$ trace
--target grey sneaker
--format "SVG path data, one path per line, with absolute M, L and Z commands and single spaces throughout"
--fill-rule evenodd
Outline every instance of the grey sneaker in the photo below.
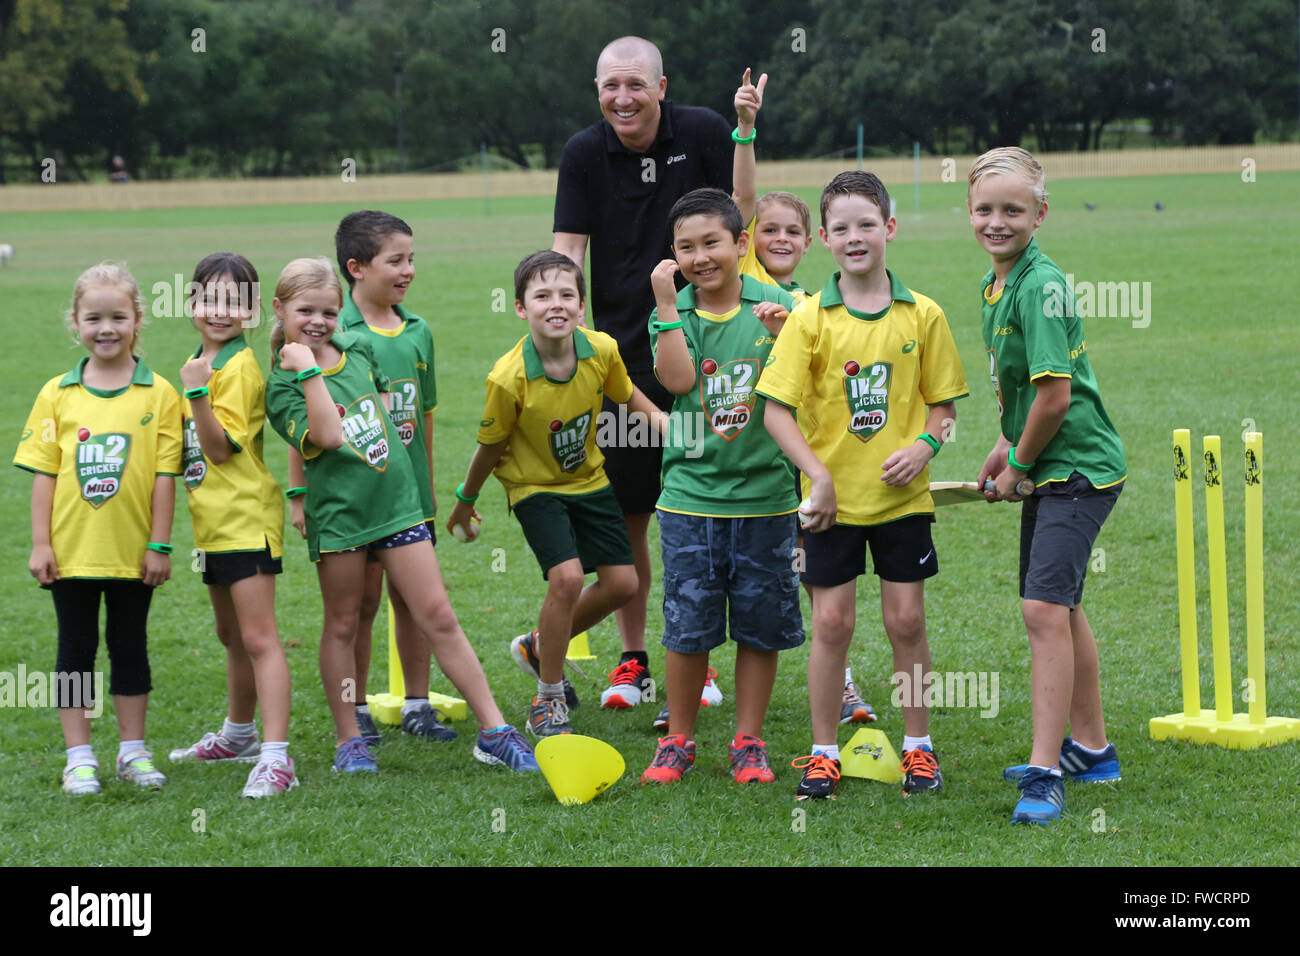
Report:
M 441 718 L 447 715 L 427 704 L 402 715 L 401 731 L 406 734 L 442 742 L 448 742 L 456 739 L 457 735 L 456 731 L 442 723 Z
M 845 685 L 843 694 L 840 724 L 874 722 L 877 718 L 873 708 L 863 700 L 854 681 L 848 681 Z
M 98 765 L 93 763 L 83 764 L 67 767 L 63 773 L 62 788 L 65 793 L 75 796 L 98 794 L 102 792 L 102 788 L 97 778 Z
M 207 763 L 226 762 L 256 762 L 260 756 L 260 742 L 256 733 L 246 742 L 242 744 L 232 741 L 223 734 L 208 732 L 196 743 L 188 747 L 172 750 L 169 755 L 169 760 L 173 762 L 194 761 Z
M 151 752 L 144 750 L 138 750 L 118 758 L 116 768 L 117 779 L 135 784 L 142 789 L 159 791 L 166 782 L 166 777 L 154 765 Z
M 260 798 L 278 795 L 299 785 L 292 758 L 283 763 L 276 760 L 260 761 L 252 770 L 242 793 L 245 798 Z
M 573 733 L 569 724 L 568 707 L 563 700 L 534 697 L 529 717 L 526 727 L 529 732 L 539 738 L 556 735 Z

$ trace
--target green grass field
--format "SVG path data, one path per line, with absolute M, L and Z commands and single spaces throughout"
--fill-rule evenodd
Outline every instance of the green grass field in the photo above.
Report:
M 103 797 L 72 801 L 58 790 L 64 748 L 54 712 L 12 708 L 0 714 L 0 861 L 33 865 L 643 864 L 1290 865 L 1300 856 L 1297 744 L 1260 752 L 1227 751 L 1148 739 L 1147 719 L 1180 710 L 1170 457 L 1171 428 L 1224 436 L 1234 680 L 1245 678 L 1240 434 L 1251 422 L 1266 435 L 1268 696 L 1271 714 L 1300 716 L 1300 616 L 1294 583 L 1300 574 L 1300 443 L 1287 397 L 1296 380 L 1297 333 L 1288 310 L 1300 291 L 1293 255 L 1300 241 L 1300 174 L 1286 172 L 1244 185 L 1236 175 L 1057 182 L 1039 242 L 1077 280 L 1151 283 L 1150 326 L 1115 317 L 1088 320 L 1088 346 L 1107 406 L 1128 450 L 1129 485 L 1102 535 L 1085 602 L 1100 642 L 1108 729 L 1120 752 L 1126 779 L 1116 786 L 1069 786 L 1064 819 L 1049 829 L 1009 827 L 1015 792 L 1000 770 L 1027 757 L 1030 730 L 1028 649 L 1016 596 L 1018 508 L 975 505 L 942 511 L 935 533 L 943 570 L 926 591 L 935 670 L 1000 674 L 999 712 L 983 719 L 978 708 L 936 708 L 931 725 L 947 785 L 938 798 L 904 800 L 894 786 L 844 779 L 838 802 L 795 807 L 792 759 L 808 751 L 807 646 L 784 655 L 765 732 L 779 781 L 771 787 L 738 789 L 727 772 L 726 744 L 734 730 L 732 653 L 715 656 L 726 701 L 700 715 L 698 769 L 676 788 L 640 788 L 636 780 L 653 755 L 655 704 L 617 713 L 598 710 L 599 684 L 576 683 L 585 700 L 574 728 L 612 743 L 628 761 L 625 778 L 589 806 L 562 808 L 539 777 L 515 776 L 474 762 L 470 726 L 453 745 L 427 744 L 387 731 L 378 776 L 362 780 L 331 774 L 332 730 L 315 665 L 321 600 L 303 545 L 291 540 L 279 586 L 279 621 L 295 683 L 290 745 L 303 785 L 284 798 L 253 803 L 238 796 L 248 767 L 167 765 L 166 752 L 217 726 L 225 711 L 223 660 L 204 587 L 189 566 L 190 528 L 182 490 L 178 498 L 172 580 L 156 595 L 150 627 L 154 681 L 148 738 L 171 782 L 157 795 L 107 781 Z M 258 265 L 268 305 L 277 272 L 293 256 L 332 255 L 333 227 L 352 205 L 5 215 L 0 231 L 18 255 L 0 274 L 5 343 L 0 352 L 0 414 L 14 442 L 39 386 L 79 360 L 60 321 L 76 274 L 103 257 L 127 261 L 146 295 L 214 250 L 237 249 Z M 418 274 L 407 304 L 431 321 L 438 349 L 437 486 L 445 509 L 472 453 L 486 371 L 525 331 L 511 310 L 493 312 L 519 258 L 550 243 L 550 199 L 495 200 L 489 217 L 479 201 L 410 202 L 389 207 L 415 227 Z M 988 261 L 968 232 L 962 184 L 926 186 L 918 216 L 908 188 L 899 188 L 899 237 L 888 252 L 893 271 L 946 308 L 973 395 L 960 403 L 958 432 L 931 477 L 973 479 L 998 429 L 979 328 L 978 285 Z M 521 723 L 533 684 L 510 662 L 507 640 L 532 625 L 545 586 L 495 481 L 480 502 L 485 536 L 473 546 L 446 540 L 438 549 L 452 601 L 508 718 Z M 53 603 L 27 576 L 29 475 L 11 467 L 1 474 L 0 672 L 52 670 L 55 648 Z M 890 654 L 879 620 L 876 582 L 861 578 L 859 623 L 851 659 L 857 679 L 898 747 L 902 716 L 890 703 Z M 144 334 L 145 360 L 174 383 L 198 336 L 183 318 L 156 318 Z M 595 681 L 617 662 L 617 632 L 609 621 L 593 632 Z M 804 285 L 818 289 L 833 266 L 817 242 L 798 272 Z M 101 767 L 111 768 L 117 728 L 107 712 L 93 732 Z M 649 621 L 652 671 L 662 679 L 657 585 Z M 1202 700 L 1210 702 L 1207 607 L 1202 609 Z M 285 445 L 269 433 L 266 454 L 274 474 L 285 475 Z M 386 651 L 378 638 L 369 689 L 384 690 Z M 504 549 L 505 573 L 492 571 L 494 548 Z M 1203 543 L 1197 583 L 1208 596 Z M 1203 532 L 1203 500 L 1197 492 L 1198 533 Z M 265 329 L 253 339 L 265 361 Z

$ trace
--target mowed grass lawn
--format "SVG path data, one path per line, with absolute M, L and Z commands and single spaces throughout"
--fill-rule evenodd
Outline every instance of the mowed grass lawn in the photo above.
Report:
M 1018 506 L 946 508 L 935 531 L 943 571 L 927 587 L 929 636 L 936 670 L 999 675 L 997 715 L 970 706 L 936 708 L 931 725 L 946 782 L 940 796 L 905 800 L 894 786 L 845 778 L 837 802 L 795 806 L 792 760 L 809 748 L 805 647 L 783 655 L 765 733 L 779 782 L 742 790 L 729 778 L 726 745 L 735 728 L 731 650 L 714 659 L 727 700 L 700 716 L 698 768 L 680 786 L 641 788 L 636 779 L 652 757 L 654 705 L 607 713 L 597 707 L 602 675 L 618 661 L 613 622 L 598 627 L 575 729 L 611 742 L 627 760 L 625 778 L 589 806 L 560 807 L 542 779 L 485 767 L 471 759 L 471 723 L 451 745 L 426 744 L 387 730 L 375 778 L 332 775 L 333 732 L 317 674 L 320 594 L 302 543 L 290 539 L 278 593 L 280 626 L 294 680 L 291 748 L 303 785 L 280 800 L 241 801 L 246 766 L 167 765 L 166 752 L 218 727 L 226 706 L 223 661 L 205 589 L 187 557 L 192 540 L 183 489 L 178 495 L 172 580 L 156 594 L 150 626 L 153 679 L 148 738 L 170 783 L 151 795 L 108 781 L 102 797 L 73 801 L 58 790 L 64 747 L 53 710 L 4 709 L 0 725 L 0 858 L 11 864 L 670 864 L 1075 864 L 1234 865 L 1294 863 L 1300 852 L 1297 744 L 1251 753 L 1149 740 L 1147 719 L 1180 710 L 1170 439 L 1174 427 L 1224 436 L 1234 681 L 1245 678 L 1240 435 L 1250 421 L 1265 434 L 1268 700 L 1272 714 L 1300 716 L 1300 619 L 1294 583 L 1300 575 L 1300 452 L 1293 404 L 1300 340 L 1294 322 L 1300 174 L 1233 175 L 1055 182 L 1040 245 L 1079 281 L 1150 283 L 1149 326 L 1114 317 L 1087 320 L 1088 350 L 1129 459 L 1129 485 L 1102 534 L 1084 602 L 1100 642 L 1106 715 L 1125 770 L 1119 786 L 1069 786 L 1064 819 L 1049 829 L 1009 827 L 1015 792 L 1000 770 L 1027 757 L 1030 729 L 1028 649 L 1016 595 Z M 154 283 L 173 283 L 208 252 L 234 248 L 260 268 L 267 311 L 276 275 L 291 257 L 332 254 L 332 231 L 350 203 L 326 205 L 4 216 L 0 234 L 18 255 L 0 274 L 0 413 L 14 445 L 38 387 L 79 360 L 60 320 L 77 273 L 103 258 L 126 260 L 152 304 Z M 418 273 L 407 304 L 431 322 L 437 345 L 436 485 L 445 510 L 472 452 L 487 370 L 526 330 L 509 307 L 512 268 L 524 254 L 549 245 L 551 201 L 542 199 L 482 201 L 405 202 L 388 207 L 414 225 Z M 933 468 L 933 479 L 973 479 L 997 432 L 996 410 L 979 330 L 979 280 L 988 264 L 967 228 L 962 184 L 925 186 L 920 216 L 913 212 L 910 184 L 897 184 L 901 226 L 888 261 L 901 280 L 936 299 L 948 313 L 970 385 L 953 441 Z M 453 603 L 509 719 L 521 724 L 534 686 L 510 661 L 507 640 L 533 624 L 545 586 L 495 481 L 481 500 L 485 536 L 473 546 L 446 540 L 437 548 Z M 28 577 L 30 475 L 10 467 L 0 472 L 0 672 L 52 670 L 56 645 L 52 601 Z M 890 704 L 891 658 L 879 619 L 877 583 L 861 578 L 852 667 L 896 747 L 901 744 L 901 712 Z M 171 382 L 198 338 L 184 318 L 155 318 L 144 334 L 144 357 Z M 657 538 L 649 629 L 653 674 L 663 676 Z M 111 709 L 95 726 L 93 742 L 109 778 L 117 739 Z M 820 288 L 833 264 L 818 242 L 797 275 L 808 288 Z M 1202 608 L 1202 700 L 1211 702 L 1207 608 Z M 285 475 L 285 445 L 268 429 L 265 454 L 275 475 Z M 379 627 L 370 690 L 384 690 L 387 652 Z M 1197 585 L 1209 595 L 1203 543 Z M 265 364 L 265 327 L 253 339 Z M 1198 533 L 1203 533 L 1203 498 L 1197 489 Z

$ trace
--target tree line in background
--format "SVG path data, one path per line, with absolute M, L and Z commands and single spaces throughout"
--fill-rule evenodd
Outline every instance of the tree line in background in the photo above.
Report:
M 670 98 L 733 115 L 732 96 L 746 65 L 770 74 L 759 139 L 763 158 L 831 156 L 852 152 L 861 123 L 870 152 L 977 152 L 995 145 L 1023 144 L 1047 150 L 1097 149 L 1108 124 L 1143 130 L 1145 143 L 1187 145 L 1295 137 L 1300 110 L 1296 0 L 696 0 L 639 0 L 635 5 L 586 0 L 0 0 L 0 181 L 37 181 L 54 157 L 59 181 L 101 179 L 112 155 L 120 155 L 136 177 L 311 175 L 337 172 L 346 157 L 363 173 L 452 169 L 486 145 L 494 155 L 521 166 L 554 166 L 567 137 L 600 118 L 592 80 L 603 43 L 629 32 L 649 37 L 663 50 Z

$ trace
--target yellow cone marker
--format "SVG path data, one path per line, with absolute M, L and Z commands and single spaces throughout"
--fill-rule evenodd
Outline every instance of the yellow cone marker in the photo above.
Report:
M 589 644 L 589 632 L 585 631 L 573 636 L 570 640 L 566 654 L 566 659 L 570 661 L 587 661 L 596 660 L 596 655 L 591 652 Z
M 863 728 L 858 730 L 840 752 L 842 775 L 871 779 L 891 784 L 900 782 L 905 778 L 900 766 L 900 760 L 883 729 Z
M 625 772 L 625 761 L 614 747 L 596 738 L 572 734 L 561 734 L 544 738 L 536 745 L 535 754 L 541 771 L 560 803 L 567 806 L 586 803 L 612 786 Z

